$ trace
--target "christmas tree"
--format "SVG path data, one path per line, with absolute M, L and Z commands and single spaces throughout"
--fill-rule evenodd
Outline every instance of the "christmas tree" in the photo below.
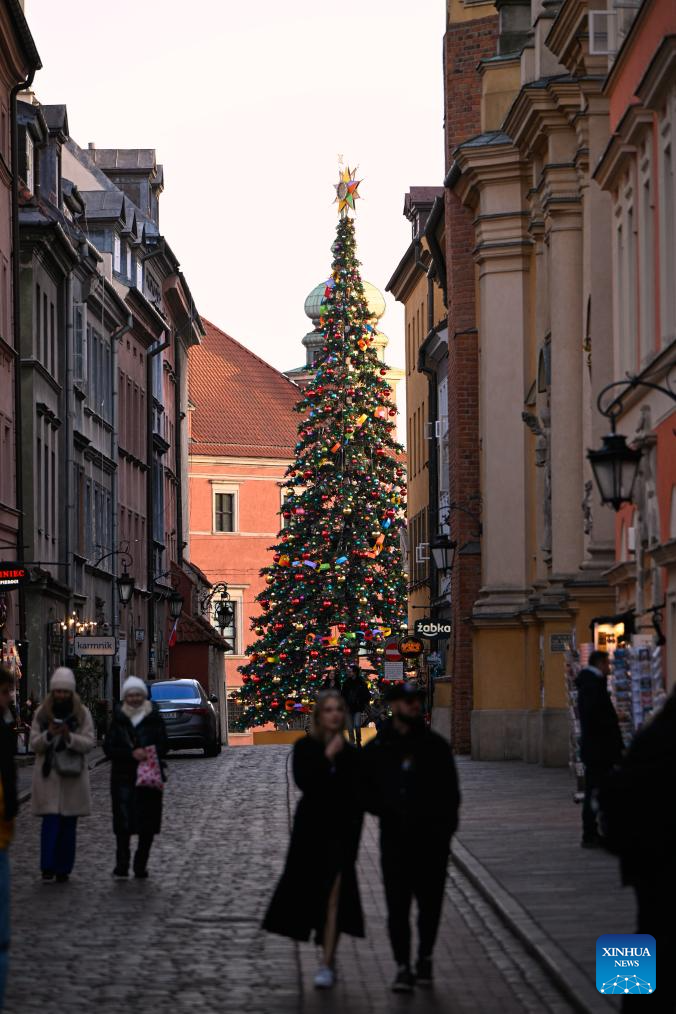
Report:
M 239 700 L 244 707 L 239 723 L 242 729 L 275 721 L 310 707 L 329 668 L 334 668 L 341 680 L 361 657 L 370 661 L 374 671 L 381 671 L 385 639 L 406 628 L 406 588 L 401 559 L 400 531 L 405 522 L 405 475 L 399 456 L 403 449 L 395 440 L 396 409 L 391 401 L 386 368 L 374 347 L 375 327 L 364 294 L 356 252 L 354 220 L 349 215 L 359 195 L 355 172 L 345 169 L 336 188 L 340 215 L 320 322 L 325 342 L 314 376 L 295 409 L 301 414 L 295 460 L 284 478 L 283 524 L 270 565 L 263 569 L 267 588 L 257 599 L 262 612 L 251 623 L 258 640 L 247 649 L 248 663 L 240 668 L 244 678 Z

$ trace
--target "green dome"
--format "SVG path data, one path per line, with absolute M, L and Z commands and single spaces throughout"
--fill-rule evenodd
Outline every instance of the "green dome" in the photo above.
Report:
M 385 300 L 381 292 L 368 281 L 363 281 L 363 288 L 371 316 L 377 320 L 383 316 L 386 308 Z M 324 295 L 326 287 L 326 282 L 322 282 L 310 292 L 305 301 L 304 310 L 307 316 L 316 324 L 319 320 L 321 307 L 324 301 Z

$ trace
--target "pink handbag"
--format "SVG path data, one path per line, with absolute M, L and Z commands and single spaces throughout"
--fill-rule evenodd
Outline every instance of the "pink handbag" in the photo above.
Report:
M 136 782 L 136 787 L 146 788 L 161 791 L 164 789 L 164 784 L 161 767 L 156 747 L 152 745 L 145 748 L 146 752 L 146 759 L 138 763 Z

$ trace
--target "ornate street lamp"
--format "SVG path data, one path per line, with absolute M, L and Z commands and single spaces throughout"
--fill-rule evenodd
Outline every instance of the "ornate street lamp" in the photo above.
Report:
M 631 503 L 642 454 L 641 449 L 633 449 L 627 445 L 625 435 L 615 433 L 613 420 L 613 429 L 603 439 L 603 446 L 596 450 L 589 450 L 587 454 L 601 498 L 602 504 L 609 505 L 617 512 L 624 503 Z
M 443 573 L 447 573 L 452 569 L 457 543 L 449 539 L 449 536 L 445 533 L 439 533 L 432 538 L 430 543 L 430 547 L 436 570 Z
M 226 628 L 231 624 L 233 617 L 233 607 L 227 592 L 223 592 L 214 609 L 214 616 L 222 637 Z
M 172 619 L 177 620 L 181 615 L 184 602 L 183 598 L 177 591 L 173 591 L 171 595 L 168 596 L 169 609 Z
M 126 560 L 123 564 L 124 569 L 122 574 L 117 577 L 117 587 L 120 604 L 124 606 L 128 605 L 131 600 L 135 586 L 135 580 L 133 576 L 128 573 Z
M 625 380 L 613 382 L 602 389 L 597 397 L 597 406 L 600 413 L 610 420 L 611 432 L 604 437 L 602 447 L 595 450 L 588 450 L 587 454 L 601 498 L 602 503 L 611 506 L 617 512 L 624 503 L 631 503 L 642 454 L 641 449 L 632 448 L 627 445 L 626 436 L 616 433 L 616 420 L 622 409 L 622 398 L 627 389 L 644 387 L 658 391 L 676 401 L 676 394 L 668 388 L 632 376 Z M 621 386 L 623 391 L 613 398 L 605 408 L 601 405 L 605 395 L 608 391 Z

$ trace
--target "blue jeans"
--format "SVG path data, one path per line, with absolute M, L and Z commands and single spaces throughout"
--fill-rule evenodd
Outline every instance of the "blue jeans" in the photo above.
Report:
M 10 940 L 10 875 L 9 848 L 0 849 L 0 1010 L 4 1010 L 4 999 L 7 976 Z
M 77 817 L 67 817 L 56 814 L 44 815 L 42 819 L 41 842 L 41 870 L 51 872 L 60 875 L 67 875 L 71 873 L 75 862 Z

